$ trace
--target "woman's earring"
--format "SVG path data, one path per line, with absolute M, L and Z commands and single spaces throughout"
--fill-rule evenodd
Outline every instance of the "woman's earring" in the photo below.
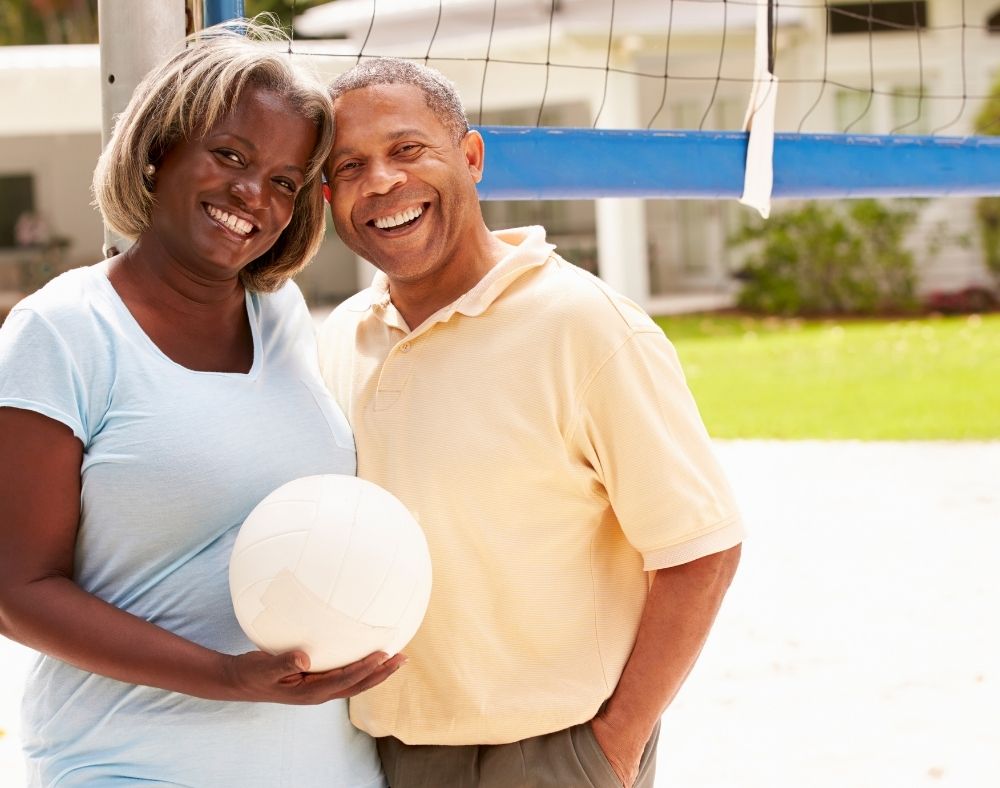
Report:
M 144 167 L 143 171 L 145 176 L 147 180 L 152 181 L 155 175 L 156 171 L 156 167 L 151 162 Z

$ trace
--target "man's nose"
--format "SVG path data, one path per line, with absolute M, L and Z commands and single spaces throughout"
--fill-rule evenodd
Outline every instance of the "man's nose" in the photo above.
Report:
M 370 161 L 366 173 L 365 196 L 387 193 L 405 182 L 406 176 L 404 172 L 391 161 Z

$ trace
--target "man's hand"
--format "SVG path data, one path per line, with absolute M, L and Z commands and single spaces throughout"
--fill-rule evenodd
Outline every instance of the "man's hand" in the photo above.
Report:
M 696 661 L 738 564 L 741 547 L 737 546 L 684 564 L 656 571 L 643 611 L 635 644 L 614 692 L 600 712 L 591 723 L 596 739 L 625 788 L 631 788 L 637 776 L 643 749 L 657 722 L 674 697 Z
M 590 723 L 596 739 L 612 768 L 625 788 L 631 788 L 637 778 L 642 755 L 651 731 L 626 730 L 614 727 L 599 713 Z

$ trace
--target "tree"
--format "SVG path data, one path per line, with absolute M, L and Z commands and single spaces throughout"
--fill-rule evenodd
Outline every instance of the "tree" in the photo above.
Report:
M 283 27 L 290 28 L 292 24 L 293 14 L 300 14 L 305 10 L 310 7 L 322 4 L 328 0 L 245 0 L 245 12 L 248 17 L 264 12 L 273 13 L 278 19 Z
M 0 0 L 0 45 L 78 44 L 98 42 L 98 0 Z M 293 14 L 298 14 L 310 7 L 321 4 L 328 0 L 245 0 L 244 8 L 246 16 L 253 16 L 262 12 L 270 12 L 276 15 L 283 27 L 291 28 Z
M 0 45 L 74 44 L 85 43 L 96 43 L 98 39 L 97 10 L 97 0 L 0 0 Z
M 977 204 L 977 214 L 980 226 L 985 263 L 994 278 L 996 285 L 1000 289 L 1000 197 L 982 197 Z M 987 99 L 975 120 L 975 130 L 977 134 L 985 135 L 1000 136 L 1000 78 L 997 78 Z

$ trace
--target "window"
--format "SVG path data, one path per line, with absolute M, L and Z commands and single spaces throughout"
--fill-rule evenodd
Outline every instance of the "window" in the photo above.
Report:
M 831 35 L 858 33 L 903 31 L 927 28 L 927 0 L 895 0 L 890 2 L 867 2 L 833 3 L 829 6 L 829 31 Z
M 874 127 L 873 98 L 869 93 L 856 90 L 838 90 L 835 96 L 835 120 L 837 128 L 844 133 L 861 134 L 871 134 L 875 131 Z
M 922 97 L 920 85 L 896 85 L 891 92 L 891 120 L 893 133 L 910 134 L 927 134 L 931 131 L 927 100 Z
M 0 175 L 0 248 L 8 248 L 19 246 L 15 229 L 20 217 L 34 212 L 34 188 L 32 175 Z

